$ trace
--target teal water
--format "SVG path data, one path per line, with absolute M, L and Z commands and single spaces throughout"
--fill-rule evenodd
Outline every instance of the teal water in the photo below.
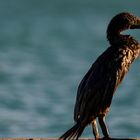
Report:
M 73 125 L 73 110 L 77 87 L 80 81 L 91 65 L 96 59 L 109 45 L 106 39 L 106 28 L 111 18 L 116 14 L 123 11 L 128 11 L 140 16 L 139 8 L 140 2 L 139 0 L 128 1 L 116 0 L 118 1 L 108 0 L 104 2 L 101 0 L 96 1 L 94 0 L 42 0 L 14 0 L 10 1 L 6 0 L 0 0 L 0 137 L 58 137 Z M 129 73 L 115 94 L 109 115 L 108 114 L 107 120 L 112 137 L 140 137 L 140 70 L 140 59 L 137 59 L 130 69 Z M 88 126 L 83 135 L 85 137 L 92 137 L 91 129 Z M 140 30 L 129 32 L 140 41 Z

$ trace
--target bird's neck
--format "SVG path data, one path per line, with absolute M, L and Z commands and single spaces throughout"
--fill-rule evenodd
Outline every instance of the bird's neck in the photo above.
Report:
M 109 35 L 108 34 L 107 38 L 111 46 L 122 45 L 132 46 L 132 44 L 137 45 L 139 45 L 138 41 L 135 40 L 132 36 L 128 35 L 123 35 L 119 33 L 115 33 L 117 34 Z

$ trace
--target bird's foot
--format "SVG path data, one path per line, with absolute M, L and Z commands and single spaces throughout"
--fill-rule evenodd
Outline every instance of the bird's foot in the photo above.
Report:
M 101 140 L 101 137 L 99 135 L 95 137 L 95 140 Z
M 95 140 L 101 140 L 101 138 L 100 137 L 96 137 Z
M 103 140 L 108 140 L 112 139 L 108 136 L 106 136 L 101 139 Z

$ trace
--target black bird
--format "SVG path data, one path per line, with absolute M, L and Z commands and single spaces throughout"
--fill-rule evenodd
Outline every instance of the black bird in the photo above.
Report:
M 82 80 L 78 88 L 76 102 L 74 111 L 74 115 L 75 125 L 59 138 L 63 140 L 70 139 L 78 139 L 81 135 L 84 129 L 88 124 L 92 124 L 93 132 L 95 139 L 99 139 L 98 127 L 97 129 L 96 119 L 97 117 L 105 139 L 109 139 L 109 133 L 105 121 L 105 117 L 109 111 L 112 100 L 113 95 L 118 86 L 121 82 L 128 71 L 131 63 L 139 56 L 140 52 L 140 45 L 133 37 L 129 35 L 124 35 L 120 33 L 127 29 L 140 29 L 140 19 L 137 17 L 127 12 L 123 12 L 115 16 L 110 22 L 107 29 L 107 38 L 111 46 L 98 57 Z

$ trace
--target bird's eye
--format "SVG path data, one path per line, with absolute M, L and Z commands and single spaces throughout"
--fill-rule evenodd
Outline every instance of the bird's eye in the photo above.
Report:
M 129 21 L 126 17 L 124 20 L 124 24 L 128 24 L 129 22 Z

